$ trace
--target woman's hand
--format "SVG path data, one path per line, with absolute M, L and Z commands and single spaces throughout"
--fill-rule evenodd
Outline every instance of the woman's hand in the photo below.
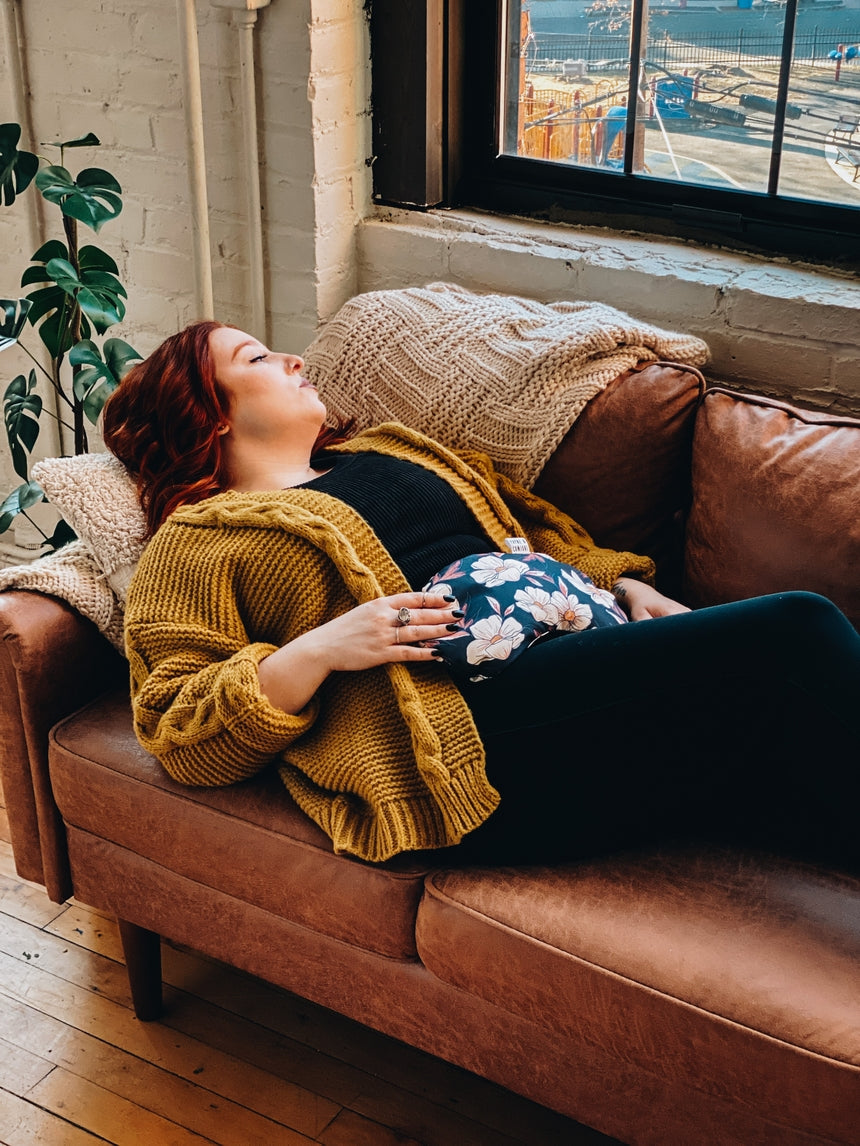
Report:
M 649 585 L 634 578 L 621 577 L 612 585 L 612 592 L 619 604 L 632 621 L 646 620 L 690 611 L 687 607 L 665 596 Z
M 289 713 L 298 713 L 308 702 L 329 674 L 335 671 L 356 671 L 396 662 L 432 662 L 436 659 L 432 650 L 413 643 L 446 636 L 460 613 L 455 603 L 434 593 L 407 592 L 366 602 L 293 640 L 259 663 L 258 672 L 262 691 L 273 705 Z

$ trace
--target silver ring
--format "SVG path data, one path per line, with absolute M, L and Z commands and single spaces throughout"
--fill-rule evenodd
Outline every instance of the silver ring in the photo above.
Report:
M 404 606 L 399 609 L 396 615 L 399 626 L 406 626 L 412 623 L 412 613 L 410 609 Z

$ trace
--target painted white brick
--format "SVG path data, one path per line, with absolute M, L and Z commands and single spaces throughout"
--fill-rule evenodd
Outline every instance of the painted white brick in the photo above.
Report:
M 151 249 L 141 246 L 134 251 L 130 261 L 130 268 L 136 282 L 141 282 L 147 289 L 164 292 L 169 295 L 175 295 L 193 289 L 193 265 L 190 249 L 187 254 L 177 250 Z
M 94 45 L 101 45 L 119 55 L 132 44 L 132 28 L 135 18 L 130 12 L 122 13 L 99 9 L 92 4 L 78 5 L 84 10 L 72 13 L 73 3 L 64 4 L 65 12 L 59 11 L 56 5 L 37 0 L 36 4 L 21 5 L 22 24 L 25 42 L 29 47 L 50 50 L 58 54 L 69 52 L 92 53 Z
M 847 345 L 856 343 L 860 324 L 860 282 L 827 273 L 815 273 L 786 266 L 778 269 L 758 268 L 746 271 L 726 291 L 726 312 L 730 323 L 743 328 L 797 337 L 806 337 L 810 334 L 817 339 Z
M 449 245 L 449 273 L 460 282 L 471 284 L 477 288 L 504 293 L 517 293 L 547 299 L 569 296 L 575 284 L 576 274 L 570 263 L 563 259 L 542 257 L 531 250 L 513 247 L 505 239 L 495 240 L 461 234 Z
M 441 281 L 448 277 L 448 245 L 439 241 L 438 236 L 419 227 L 391 227 L 380 221 L 368 220 L 359 228 L 358 241 L 359 254 L 358 273 L 358 290 L 395 289 L 400 286 L 412 286 L 434 281 Z
M 810 393 L 829 384 L 831 369 L 831 356 L 826 344 L 787 338 L 775 339 L 766 335 L 729 328 L 724 335 L 713 333 L 708 340 L 712 356 L 708 371 L 711 375 L 748 383 L 753 387 L 766 388 L 772 393 L 783 395 Z
M 116 92 L 120 86 L 120 56 L 93 52 L 94 42 L 90 42 L 88 52 L 62 52 L 59 68 L 53 54 L 40 53 L 44 63 L 39 73 L 38 90 L 45 95 L 54 94 L 64 97 L 70 92 L 74 92 L 85 98 L 92 97 L 99 101 L 105 92 Z

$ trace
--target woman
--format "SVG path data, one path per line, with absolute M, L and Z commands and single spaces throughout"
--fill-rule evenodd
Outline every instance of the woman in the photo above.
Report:
M 248 778 L 274 761 L 295 801 L 330 835 L 336 849 L 376 862 L 403 851 L 459 844 L 464 858 L 508 861 L 571 858 L 671 835 L 736 834 L 846 855 L 853 845 L 858 727 L 854 700 L 860 678 L 860 639 L 834 605 L 811 594 L 785 594 L 693 613 L 653 589 L 650 559 L 600 548 L 570 519 L 493 471 L 486 457 L 463 458 L 408 428 L 391 424 L 351 437 L 324 427 L 325 409 L 295 355 L 273 353 L 252 337 L 227 325 L 201 322 L 172 337 L 127 375 L 105 408 L 105 442 L 135 477 L 153 536 L 129 591 L 126 627 L 137 735 L 177 781 L 215 786 Z M 615 595 L 634 623 L 537 644 L 492 682 L 456 684 L 426 642 L 446 636 L 462 614 L 451 595 L 420 591 L 435 571 L 465 555 L 509 548 L 511 537 L 578 568 Z

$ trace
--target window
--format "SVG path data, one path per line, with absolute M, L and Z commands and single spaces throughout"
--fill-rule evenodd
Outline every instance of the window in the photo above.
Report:
M 596 0 L 373 0 L 371 23 L 376 156 L 375 195 L 379 201 L 419 206 L 473 206 L 588 224 L 610 225 L 853 266 L 860 265 L 860 9 L 845 7 L 843 0 Z

